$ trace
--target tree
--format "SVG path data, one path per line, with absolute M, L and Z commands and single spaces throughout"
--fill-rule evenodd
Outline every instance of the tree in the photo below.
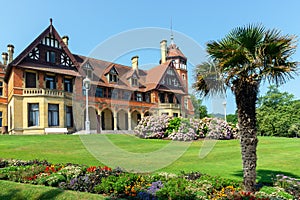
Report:
M 294 100 L 294 96 L 286 92 L 280 92 L 276 86 L 272 85 L 269 88 L 269 89 L 265 95 L 258 98 L 257 117 L 258 131 L 258 135 L 265 136 L 271 136 L 296 137 L 298 128 L 300 123 L 300 100 Z
M 225 117 L 227 118 L 227 122 L 229 122 L 235 125 L 239 122 L 238 121 L 237 114 L 229 114 Z
M 249 25 L 241 27 L 235 28 L 221 40 L 209 42 L 207 45 L 207 51 L 213 62 L 209 71 L 202 73 L 200 68 L 194 86 L 194 87 L 200 94 L 205 95 L 224 93 L 226 87 L 230 87 L 234 94 L 237 106 L 239 130 L 241 137 L 240 141 L 243 166 L 243 179 L 244 189 L 251 192 L 255 190 L 256 172 L 256 162 L 257 160 L 256 151 L 258 140 L 256 134 L 256 103 L 260 83 L 266 80 L 277 85 L 285 83 L 289 79 L 296 73 L 297 67 L 296 63 L 289 60 L 291 56 L 295 51 L 295 37 L 288 35 L 281 35 L 280 31 L 276 30 L 267 30 L 263 25 Z M 217 79 L 212 79 L 213 76 Z
M 194 95 L 190 95 L 191 97 L 192 102 L 194 107 L 195 117 L 196 118 L 202 119 L 203 118 L 208 116 L 207 107 L 203 105 L 202 104 L 202 100 L 200 99 L 196 99 L 198 98 Z

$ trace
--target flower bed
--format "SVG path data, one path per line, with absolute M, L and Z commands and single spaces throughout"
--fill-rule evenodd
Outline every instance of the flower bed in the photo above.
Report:
M 300 180 L 282 175 L 278 175 L 275 183 L 275 187 L 262 187 L 261 191 L 254 193 L 243 192 L 239 182 L 227 179 L 202 174 L 198 172 L 175 174 L 166 173 L 146 174 L 141 174 L 125 172 L 118 168 L 112 169 L 108 167 L 92 166 L 88 167 L 83 165 L 69 164 L 52 164 L 46 161 L 25 161 L 0 159 L 0 179 L 26 183 L 36 184 L 57 187 L 68 190 L 96 193 L 111 197 L 112 199 L 117 198 L 149 200 L 164 199 L 252 199 L 298 199 L 300 191 Z
M 172 118 L 163 114 L 162 116 L 150 116 L 143 118 L 135 128 L 134 130 L 136 135 L 141 138 L 152 138 L 161 139 L 166 138 L 174 140 L 183 141 L 187 141 L 196 140 L 200 138 L 216 139 L 221 140 L 236 139 L 238 138 L 237 129 L 230 125 L 222 119 L 215 118 L 193 119 L 195 118 L 186 119 L 188 118 L 174 117 Z

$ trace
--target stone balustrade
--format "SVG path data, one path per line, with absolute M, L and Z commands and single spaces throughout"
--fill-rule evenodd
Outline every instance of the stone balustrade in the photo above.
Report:
M 64 92 L 62 91 L 48 89 L 34 88 L 24 88 L 23 91 L 23 95 L 26 96 L 49 96 L 60 97 L 64 97 Z
M 160 103 L 159 106 L 159 108 L 166 109 L 180 109 L 180 104 L 168 103 Z

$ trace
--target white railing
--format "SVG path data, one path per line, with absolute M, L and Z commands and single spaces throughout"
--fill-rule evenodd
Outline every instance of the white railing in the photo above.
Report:
M 47 96 L 64 97 L 64 92 L 62 91 L 53 90 L 49 89 L 45 89 L 31 88 L 24 88 L 23 91 L 23 95 L 26 96 L 38 96 L 43 95 Z
M 180 104 L 168 103 L 159 103 L 159 107 L 165 109 L 180 109 Z

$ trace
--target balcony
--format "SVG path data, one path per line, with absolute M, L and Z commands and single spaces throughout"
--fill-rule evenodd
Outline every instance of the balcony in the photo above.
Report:
M 48 89 L 32 88 L 24 88 L 23 91 L 23 96 L 43 96 L 60 97 L 64 97 L 65 93 L 62 91 Z
M 180 104 L 170 103 L 159 103 L 159 108 L 164 109 L 180 109 Z

